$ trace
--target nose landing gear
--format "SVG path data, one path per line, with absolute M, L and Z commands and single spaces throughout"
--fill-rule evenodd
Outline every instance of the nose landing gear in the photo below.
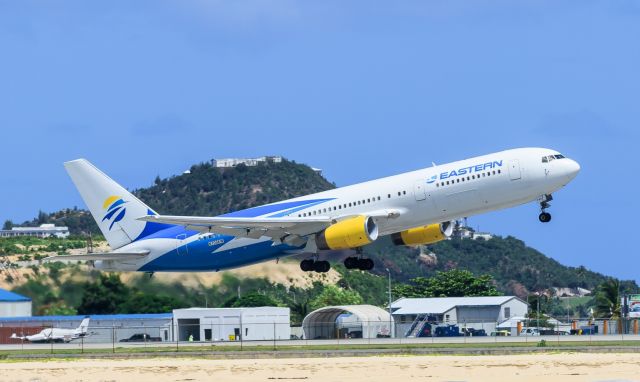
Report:
M 551 219 L 551 214 L 547 212 L 546 213 L 546 209 L 550 207 L 550 203 L 549 202 L 553 200 L 553 198 L 551 194 L 546 194 L 541 197 L 540 205 L 541 207 L 541 212 L 539 215 L 539 221 L 543 223 L 547 223 L 552 220 Z

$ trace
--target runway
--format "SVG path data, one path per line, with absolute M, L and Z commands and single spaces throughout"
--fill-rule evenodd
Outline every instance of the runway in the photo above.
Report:
M 334 358 L 209 360 L 205 359 L 170 358 L 108 360 L 92 360 L 0 363 L 0 381 L 49 381 L 70 380 L 86 382 L 101 381 L 132 380 L 139 382 L 188 381 L 214 380 L 243 382 L 280 380 L 284 381 L 339 382 L 347 380 L 351 382 L 369 382 L 397 380 L 408 381 L 517 381 L 521 382 L 624 381 L 638 380 L 640 373 L 640 354 L 577 354 L 557 353 L 544 354 L 493 356 L 402 356 Z

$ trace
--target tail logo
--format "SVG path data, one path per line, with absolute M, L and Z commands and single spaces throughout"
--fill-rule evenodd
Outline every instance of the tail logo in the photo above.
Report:
M 126 213 L 126 209 L 123 204 L 128 203 L 118 196 L 110 196 L 103 202 L 103 208 L 107 211 L 101 222 L 110 221 L 111 223 L 109 227 L 110 231 L 115 223 L 121 221 L 124 217 Z

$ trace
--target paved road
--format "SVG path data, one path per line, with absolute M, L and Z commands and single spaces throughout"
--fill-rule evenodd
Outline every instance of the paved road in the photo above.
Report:
M 416 344 L 487 344 L 498 343 L 507 344 L 536 343 L 543 339 L 551 346 L 564 342 L 582 342 L 586 344 L 591 343 L 611 341 L 640 341 L 640 335 L 618 335 L 566 336 L 504 337 L 450 337 L 371 339 L 294 340 L 276 341 L 275 347 L 292 346 L 333 346 L 366 345 L 370 344 L 381 345 Z M 61 350 L 104 349 L 123 348 L 152 348 L 165 347 L 169 348 L 192 347 L 220 347 L 233 346 L 254 347 L 258 346 L 274 348 L 274 341 L 242 341 L 204 342 L 165 342 L 131 343 L 122 343 L 118 342 L 114 344 L 110 342 L 96 343 L 87 338 L 83 341 L 75 340 L 70 343 L 38 344 L 23 343 L 19 344 L 0 345 L 0 351 L 15 350 Z

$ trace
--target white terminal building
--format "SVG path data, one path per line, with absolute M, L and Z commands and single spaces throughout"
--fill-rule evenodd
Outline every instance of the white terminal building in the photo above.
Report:
M 180 341 L 236 341 L 289 340 L 291 335 L 290 318 L 290 309 L 281 307 L 250 307 L 246 308 L 190 308 L 173 310 L 173 333 L 177 333 Z
M 0 230 L 0 237 L 11 237 L 28 236 L 44 238 L 51 237 L 66 238 L 70 235 L 68 227 L 58 227 L 53 224 L 43 224 L 38 227 L 14 227 L 10 230 Z

